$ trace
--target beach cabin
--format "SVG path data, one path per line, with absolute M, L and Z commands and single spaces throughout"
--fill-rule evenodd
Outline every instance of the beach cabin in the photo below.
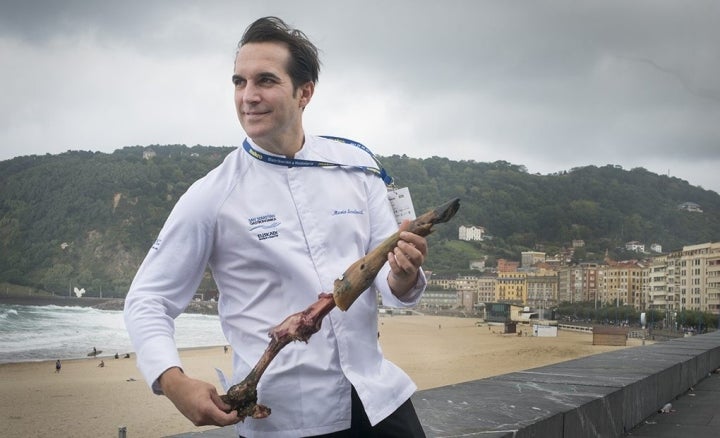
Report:
M 523 307 L 507 303 L 485 303 L 486 313 L 486 320 L 489 322 L 498 322 L 503 323 L 512 321 L 517 322 L 521 320 L 520 315 L 523 311 Z
M 593 326 L 593 345 L 623 346 L 626 346 L 629 328 L 625 327 L 603 326 Z
M 549 325 L 533 324 L 533 336 L 540 337 L 558 337 L 558 327 L 555 325 Z

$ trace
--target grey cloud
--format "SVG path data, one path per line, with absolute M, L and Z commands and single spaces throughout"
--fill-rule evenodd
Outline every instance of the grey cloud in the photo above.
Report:
M 17 55 L 17 59 L 0 61 L 0 81 L 19 85 L 0 104 L 0 159 L 7 159 L 8 142 L 25 145 L 11 154 L 49 147 L 41 136 L 53 138 L 60 148 L 122 147 L 126 141 L 237 144 L 242 135 L 232 112 L 231 91 L 223 87 L 229 76 L 235 45 L 246 25 L 261 15 L 278 15 L 307 33 L 320 47 L 324 64 L 320 85 L 308 114 L 319 131 L 361 136 L 378 145 L 380 152 L 422 156 L 443 155 L 453 159 L 505 160 L 525 165 L 532 171 L 555 171 L 582 165 L 615 163 L 630 168 L 648 163 L 656 169 L 679 168 L 691 182 L 700 180 L 699 172 L 688 171 L 696 163 L 720 162 L 720 58 L 718 54 L 720 3 L 708 0 L 679 3 L 673 0 L 579 2 L 568 0 L 528 1 L 359 1 L 342 4 L 327 0 L 302 3 L 290 0 L 270 3 L 229 1 L 200 2 L 185 0 L 110 2 L 48 1 L 5 1 L 0 12 L 0 46 Z M 107 105 L 121 122 L 98 119 L 100 136 L 73 137 L 73 124 L 82 124 L 83 114 L 95 114 Z M 58 53 L 72 53 L 74 45 L 93 51 L 107 51 L 113 56 L 92 56 L 77 65 L 64 63 Z M 56 68 L 65 83 L 33 86 L 29 78 L 54 84 L 48 67 Z M 138 105 L 150 93 L 155 99 L 152 105 Z M 719 178 L 702 184 L 720 190 Z M 108 78 L 93 78 L 89 71 L 104 72 Z M 43 53 L 57 65 L 42 65 Z M 216 123 L 221 112 L 228 112 L 226 121 Z M 148 126 L 138 127 L 138 120 L 146 120 Z M 204 120 L 201 114 L 213 114 L 213 119 Z

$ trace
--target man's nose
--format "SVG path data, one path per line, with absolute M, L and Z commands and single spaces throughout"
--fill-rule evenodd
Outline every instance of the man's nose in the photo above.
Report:
M 261 98 L 260 88 L 251 83 L 247 83 L 243 91 L 243 100 L 249 102 L 258 102 Z

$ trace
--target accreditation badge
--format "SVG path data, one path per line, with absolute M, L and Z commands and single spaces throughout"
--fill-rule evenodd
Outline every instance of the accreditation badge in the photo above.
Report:
M 401 224 L 404 219 L 414 220 L 416 217 L 415 212 L 409 190 L 407 187 L 396 189 L 388 189 L 388 198 L 392 207 L 397 223 Z

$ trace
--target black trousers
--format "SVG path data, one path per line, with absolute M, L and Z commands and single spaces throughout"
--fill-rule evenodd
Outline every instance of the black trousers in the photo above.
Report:
M 425 434 L 410 399 L 405 402 L 395 411 L 389 416 L 373 427 L 370 423 L 363 406 L 353 386 L 351 393 L 352 400 L 351 415 L 351 425 L 350 429 L 312 437 L 304 437 L 307 438 L 425 438 Z
M 412 403 L 410 399 L 403 403 L 397 410 L 373 427 L 370 423 L 363 406 L 353 386 L 351 393 L 352 398 L 351 417 L 351 428 L 346 430 L 318 436 L 313 438 L 424 438 L 425 435 Z

